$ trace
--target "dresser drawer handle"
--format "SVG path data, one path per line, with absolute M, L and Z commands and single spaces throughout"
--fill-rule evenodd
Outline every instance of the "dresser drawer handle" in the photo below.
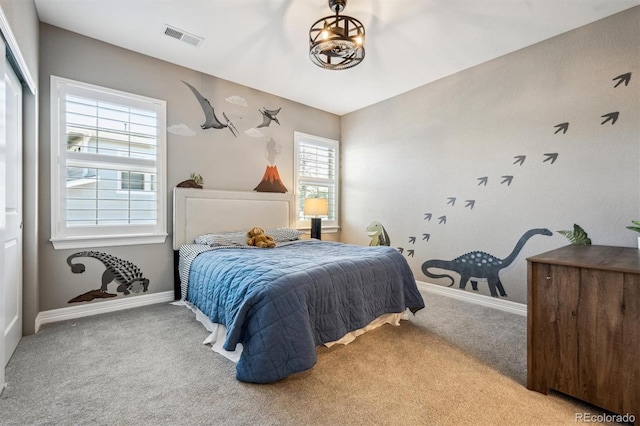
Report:
M 546 280 L 551 280 L 552 277 L 550 276 L 546 276 Z

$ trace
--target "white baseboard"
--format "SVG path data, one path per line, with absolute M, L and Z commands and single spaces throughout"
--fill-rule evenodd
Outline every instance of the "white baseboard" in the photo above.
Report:
M 469 292 L 460 289 L 447 287 L 430 283 L 419 281 L 417 281 L 418 290 L 421 290 L 464 301 L 512 313 L 527 317 L 527 305 L 506 300 Z
M 39 331 L 41 325 L 61 321 L 95 315 L 154 304 L 175 301 L 173 290 L 145 295 L 137 295 L 133 297 L 124 297 L 93 303 L 79 305 L 39 312 L 35 321 L 35 333 Z
M 118 298 L 117 299 L 62 308 L 40 312 L 37 316 L 35 322 L 35 332 L 37 333 L 42 325 L 55 322 L 84 317 L 154 304 L 174 301 L 174 291 L 167 291 L 152 294 Z M 462 290 L 424 282 L 417 280 L 417 285 L 420 290 L 500 310 L 523 316 L 527 316 L 527 305 L 468 292 Z

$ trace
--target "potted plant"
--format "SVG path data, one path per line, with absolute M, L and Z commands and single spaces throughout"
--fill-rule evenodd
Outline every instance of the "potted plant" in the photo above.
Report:
M 631 226 L 627 226 L 627 229 L 640 233 L 640 221 L 632 220 L 633 225 Z M 638 236 L 638 247 L 640 250 L 640 236 Z

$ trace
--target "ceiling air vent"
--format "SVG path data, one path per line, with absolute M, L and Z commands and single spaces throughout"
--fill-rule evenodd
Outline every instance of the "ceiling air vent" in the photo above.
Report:
M 164 34 L 168 36 L 184 42 L 194 46 L 198 47 L 204 39 L 200 37 L 193 35 L 181 30 L 171 26 L 165 24 L 164 30 Z

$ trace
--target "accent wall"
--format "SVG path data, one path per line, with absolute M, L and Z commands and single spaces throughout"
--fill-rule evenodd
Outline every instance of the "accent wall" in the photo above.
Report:
M 576 223 L 587 232 L 593 244 L 636 247 L 637 235 L 625 228 L 640 216 L 640 6 L 623 12 L 477 66 L 342 117 L 342 241 L 368 245 L 367 226 L 374 220 L 384 224 L 392 245 L 402 250 L 418 280 L 456 288 L 499 297 L 526 304 L 526 257 L 570 244 L 558 230 L 571 230 Z M 491 279 L 498 273 L 500 287 Z

